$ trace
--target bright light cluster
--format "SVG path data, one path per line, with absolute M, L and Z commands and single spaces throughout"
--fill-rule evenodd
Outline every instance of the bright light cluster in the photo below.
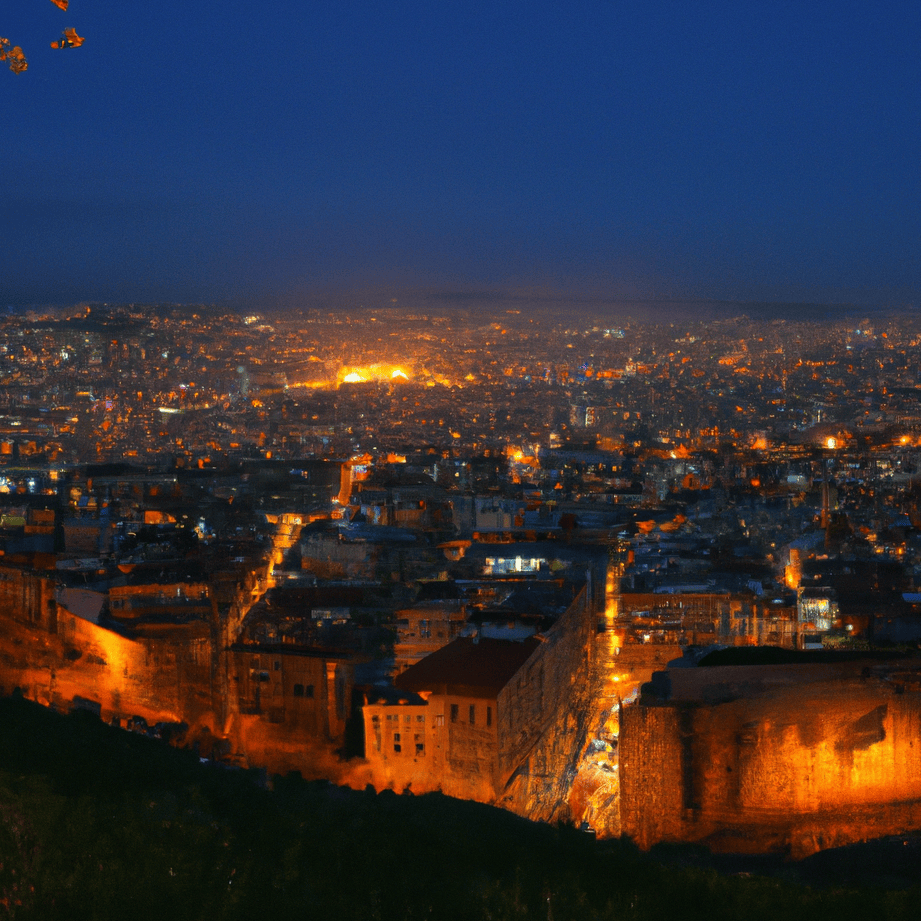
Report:
M 380 365 L 376 364 L 368 367 L 353 367 L 343 368 L 339 374 L 339 384 L 349 384 L 373 382 L 378 382 L 409 380 L 409 373 L 401 367 L 390 365 Z

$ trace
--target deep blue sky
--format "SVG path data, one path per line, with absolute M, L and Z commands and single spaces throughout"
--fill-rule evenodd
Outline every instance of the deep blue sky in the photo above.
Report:
M 265 3 L 203 0 L 73 0 L 66 14 L 46 0 L 8 0 L 0 9 L 0 33 L 25 48 L 31 68 L 22 76 L 0 70 L 0 203 L 0 305 L 88 300 L 290 302 L 318 291 L 485 290 L 649 297 L 905 304 L 921 300 L 921 4 L 914 2 L 638 0 L 583 2 L 271 0 Z M 87 40 L 81 49 L 53 52 L 48 43 L 71 25 Z

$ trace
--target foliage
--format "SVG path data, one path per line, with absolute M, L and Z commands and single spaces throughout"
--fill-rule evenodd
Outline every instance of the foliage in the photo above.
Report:
M 77 35 L 76 30 L 72 28 L 68 28 L 63 31 L 60 41 L 51 42 L 51 47 L 57 49 L 80 47 L 84 43 L 85 39 Z
M 23 49 L 19 46 L 12 46 L 8 39 L 0 37 L 0 61 L 5 61 L 9 63 L 9 68 L 15 73 L 21 73 L 27 70 L 28 66 Z M 63 32 L 60 40 L 51 43 L 51 48 L 73 48 L 81 46 L 84 42 L 84 38 L 78 36 L 74 28 L 66 28 Z M 69 0 L 50 0 L 54 5 L 64 11 L 68 10 Z
M 816 890 L 778 876 L 717 873 L 705 853 L 687 848 L 662 849 L 657 855 L 642 855 L 626 841 L 599 842 L 569 827 L 538 826 L 492 808 L 435 795 L 417 797 L 347 790 L 290 776 L 275 779 L 273 791 L 265 788 L 257 774 L 200 765 L 193 755 L 105 725 L 84 713 L 63 717 L 23 700 L 0 700 L 0 917 L 56 919 L 151 917 L 178 919 L 320 918 L 353 919 L 565 919 L 745 919 L 918 918 L 921 888 L 856 890 L 851 882 Z
M 8 39 L 0 37 L 0 61 L 8 61 L 10 69 L 15 73 L 20 73 L 26 71 L 28 66 L 21 46 L 11 46 Z

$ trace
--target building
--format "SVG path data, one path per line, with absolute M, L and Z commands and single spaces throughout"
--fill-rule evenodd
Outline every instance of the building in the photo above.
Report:
M 587 683 L 592 613 L 584 587 L 569 607 L 546 632 L 514 640 L 477 636 L 459 637 L 398 675 L 393 690 L 371 694 L 364 708 L 365 754 L 373 784 L 377 787 L 424 792 L 439 790 L 449 795 L 490 803 L 500 801 L 512 810 L 526 812 L 521 802 L 533 794 L 530 783 L 512 784 L 517 775 L 532 777 L 526 764 L 549 738 L 556 738 L 567 723 L 570 706 Z M 577 750 L 583 740 L 563 730 L 567 745 Z M 560 760 L 567 764 L 572 753 L 568 751 Z

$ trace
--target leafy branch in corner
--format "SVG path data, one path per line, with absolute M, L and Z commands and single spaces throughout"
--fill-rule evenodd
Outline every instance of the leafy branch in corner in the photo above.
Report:
M 0 37 L 0 62 L 8 62 L 10 70 L 16 73 L 25 72 L 29 67 L 22 48 L 18 45 L 12 46 L 8 38 Z M 80 47 L 84 42 L 84 38 L 80 37 L 74 28 L 65 28 L 59 40 L 51 42 L 51 47 L 57 49 Z M 64 11 L 68 9 L 69 0 L 50 0 L 54 5 Z

